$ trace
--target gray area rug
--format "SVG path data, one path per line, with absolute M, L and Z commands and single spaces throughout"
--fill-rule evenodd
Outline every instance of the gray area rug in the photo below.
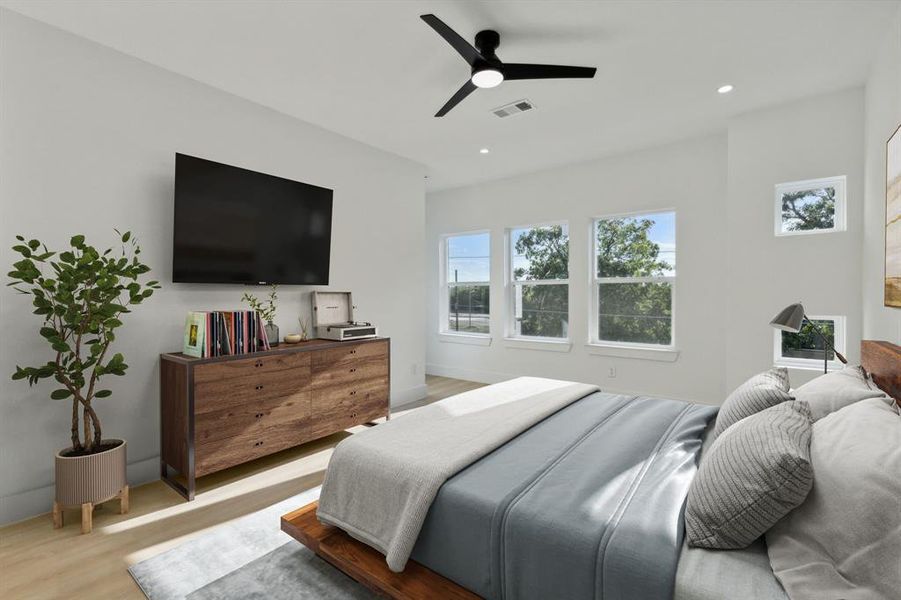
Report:
M 229 599 L 306 600 L 318 599 L 329 600 L 373 598 L 372 594 L 280 530 L 280 516 L 317 499 L 320 488 L 315 488 L 234 521 L 161 554 L 131 566 L 128 570 L 149 600 L 225 600 Z

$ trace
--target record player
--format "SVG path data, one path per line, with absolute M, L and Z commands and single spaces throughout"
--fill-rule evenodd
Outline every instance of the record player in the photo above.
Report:
M 377 327 L 368 322 L 359 322 L 354 320 L 352 297 L 351 292 L 325 292 L 313 291 L 312 296 L 312 316 L 313 326 L 318 338 L 339 341 L 346 341 L 377 337 Z

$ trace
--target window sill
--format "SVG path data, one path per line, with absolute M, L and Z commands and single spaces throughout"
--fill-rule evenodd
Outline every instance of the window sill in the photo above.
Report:
M 668 347 L 655 348 L 651 347 L 630 346 L 610 344 L 590 343 L 585 345 L 589 354 L 596 355 L 657 361 L 662 362 L 674 362 L 679 358 L 680 351 L 674 348 Z
M 568 340 L 560 340 L 539 338 L 519 337 L 506 337 L 504 341 L 506 348 L 549 351 L 558 352 L 569 352 L 572 347 L 572 342 Z
M 485 334 L 466 334 L 443 332 L 438 333 L 439 342 L 453 343 L 469 345 L 484 346 L 490 346 L 492 341 L 492 336 Z
M 773 365 L 777 367 L 782 367 L 790 369 L 816 371 L 823 372 L 823 361 L 811 359 L 777 359 Z M 840 371 L 844 369 L 845 365 L 837 361 L 828 363 L 828 372 Z

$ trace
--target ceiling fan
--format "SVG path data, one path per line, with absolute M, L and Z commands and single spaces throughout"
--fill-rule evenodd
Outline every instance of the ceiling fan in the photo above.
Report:
M 491 88 L 499 85 L 505 80 L 551 79 L 567 78 L 593 78 L 597 68 L 569 66 L 534 64 L 502 63 L 494 52 L 501 42 L 498 32 L 491 30 L 483 30 L 476 34 L 473 46 L 433 14 L 421 15 L 421 19 L 429 25 L 455 49 L 471 67 L 471 76 L 434 116 L 442 117 L 477 88 Z

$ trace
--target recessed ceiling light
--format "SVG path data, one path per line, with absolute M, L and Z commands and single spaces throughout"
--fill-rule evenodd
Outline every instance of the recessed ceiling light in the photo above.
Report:
M 726 94 L 732 91 L 733 91 L 734 87 L 732 85 L 728 84 L 722 86 L 717 89 L 718 94 Z
M 482 148 L 478 151 L 482 154 L 487 154 L 489 153 L 489 149 L 487 148 Z

